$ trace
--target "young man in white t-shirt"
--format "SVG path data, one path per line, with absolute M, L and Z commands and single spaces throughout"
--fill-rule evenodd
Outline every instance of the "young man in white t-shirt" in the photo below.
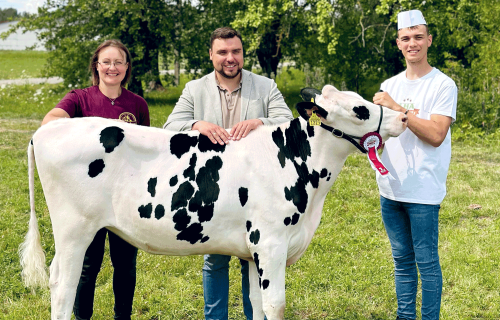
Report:
M 418 279 L 417 266 L 422 281 L 422 320 L 439 319 L 442 287 L 442 276 L 438 253 L 438 220 L 440 205 L 446 193 L 446 179 L 451 156 L 451 144 L 450 125 L 456 119 L 457 89 L 455 82 L 437 69 L 430 66 L 427 59 L 427 52 L 432 43 L 432 38 L 422 14 L 419 9 L 398 13 L 398 37 L 396 41 L 406 60 L 407 70 L 381 83 L 381 91 L 373 97 L 374 103 L 408 114 L 408 128 L 399 137 L 391 138 L 386 142 L 382 157 L 382 161 L 395 179 L 377 176 L 380 194 L 382 217 L 391 245 L 395 268 L 395 281 L 398 305 L 397 319 L 416 320 L 416 300 Z

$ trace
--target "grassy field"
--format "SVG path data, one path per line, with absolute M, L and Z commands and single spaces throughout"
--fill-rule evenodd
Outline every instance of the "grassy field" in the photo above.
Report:
M 20 51 L 0 50 L 0 80 L 5 79 L 17 79 L 33 77 L 41 77 L 41 70 L 46 60 L 47 52 L 41 51 Z
M 381 221 L 375 174 L 362 154 L 351 155 L 326 199 L 321 223 L 310 246 L 300 261 L 286 270 L 287 305 L 285 316 L 287 320 L 320 319 L 395 319 L 396 303 L 390 246 Z M 442 204 L 440 215 L 440 253 L 443 275 L 442 319 L 500 319 L 500 252 L 497 247 L 500 242 L 500 199 L 498 189 L 500 185 L 500 141 L 476 139 L 453 143 L 452 161 L 448 181 L 448 195 Z M 26 147 L 44 114 L 54 106 L 69 89 L 57 85 L 40 85 L 2 88 L 0 94 L 0 319 L 50 319 L 50 295 L 48 289 L 40 289 L 33 293 L 22 286 L 17 249 L 27 230 L 29 213 Z M 132 319 L 156 320 L 203 319 L 202 257 L 177 257 L 155 256 L 140 251 L 138 258 L 138 276 Z M 94 319 L 111 319 L 113 302 L 111 262 L 107 253 L 97 283 Z M 152 125 L 159 127 L 164 123 L 182 88 L 168 88 L 165 92 L 148 94 L 146 98 L 150 107 Z M 50 220 L 40 183 L 36 180 L 36 206 L 43 246 L 49 263 L 55 254 Z M 243 319 L 240 289 L 239 261 L 232 259 L 230 271 L 230 319 Z M 277 81 L 290 105 L 297 101 L 302 75 L 294 70 L 293 74 L 283 74 Z

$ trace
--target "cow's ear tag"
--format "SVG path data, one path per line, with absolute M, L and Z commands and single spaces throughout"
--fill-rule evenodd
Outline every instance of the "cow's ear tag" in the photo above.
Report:
M 315 112 L 313 112 L 309 119 L 309 125 L 312 126 L 320 126 L 321 124 L 321 119 L 317 116 Z

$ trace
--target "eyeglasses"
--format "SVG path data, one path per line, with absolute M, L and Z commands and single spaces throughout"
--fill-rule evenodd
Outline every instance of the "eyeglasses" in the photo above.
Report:
M 120 61 L 110 62 L 112 61 L 107 61 L 103 62 L 98 62 L 101 66 L 105 68 L 110 68 L 113 64 L 116 68 L 120 68 L 125 66 L 129 63 L 124 63 Z

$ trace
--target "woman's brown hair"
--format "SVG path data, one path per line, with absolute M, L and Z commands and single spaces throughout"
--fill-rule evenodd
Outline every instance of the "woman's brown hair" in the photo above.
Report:
M 91 59 L 90 63 L 89 68 L 92 74 L 92 85 L 99 85 L 100 80 L 99 75 L 97 69 L 97 65 L 100 51 L 108 47 L 115 47 L 121 50 L 125 53 L 126 57 L 126 63 L 128 63 L 126 74 L 124 78 L 121 83 L 121 85 L 123 88 L 130 79 L 132 70 L 132 62 L 131 55 L 129 51 L 123 43 L 115 39 L 107 40 L 100 44 L 94 53 Z

